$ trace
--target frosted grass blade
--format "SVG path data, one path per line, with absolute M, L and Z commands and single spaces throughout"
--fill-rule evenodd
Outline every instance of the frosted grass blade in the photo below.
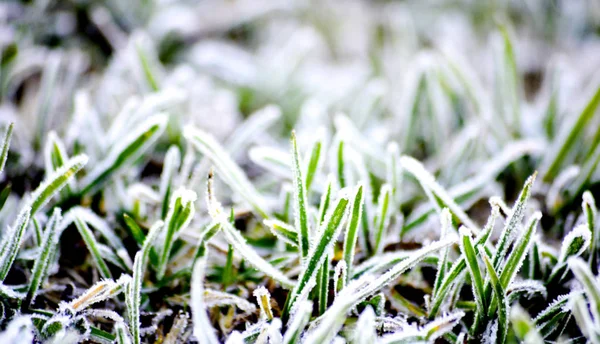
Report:
M 481 320 L 486 308 L 486 298 L 484 292 L 484 281 L 478 264 L 477 255 L 470 237 L 470 233 L 462 226 L 459 231 L 460 235 L 461 251 L 464 256 L 470 274 L 474 297 L 477 304 L 477 315 Z
M 86 223 L 80 217 L 76 215 L 74 219 L 75 224 L 91 255 L 95 264 L 103 278 L 110 279 L 112 275 L 102 256 L 98 247 L 98 243 L 94 235 Z
M 44 232 L 43 240 L 40 246 L 40 253 L 34 264 L 27 293 L 21 307 L 28 308 L 34 300 L 36 296 L 36 294 L 46 277 L 47 271 L 57 247 L 60 234 L 57 230 L 62 219 L 60 208 L 55 208 L 51 216 L 46 225 Z
M 317 172 L 321 164 L 322 159 L 321 158 L 321 153 L 323 145 L 323 137 L 319 136 L 313 145 L 311 150 L 309 159 L 307 159 L 308 163 L 306 166 L 305 179 L 306 190 L 308 194 L 311 189 L 312 183 Z
M 80 193 L 84 195 L 90 193 L 98 191 L 110 178 L 114 174 L 120 170 L 132 164 L 156 141 L 165 129 L 167 125 L 168 116 L 163 114 L 154 116 L 142 123 L 134 130 L 110 149 L 105 159 L 100 162 L 81 182 L 81 189 Z
M 583 296 L 579 294 L 572 297 L 570 301 L 571 305 L 572 312 L 579 328 L 582 333 L 589 341 L 589 343 L 596 344 L 600 344 L 600 333 L 597 326 L 594 322 L 591 315 L 586 302 Z
M 436 276 L 432 293 L 432 298 L 436 299 L 435 298 L 442 282 L 443 281 L 447 271 L 448 257 L 448 248 L 441 249 L 438 265 Z M 442 211 L 440 218 L 441 226 L 441 231 L 440 238 L 444 238 L 450 234 L 450 230 L 452 225 L 452 220 L 450 211 L 446 207 Z
M 8 231 L 4 234 L 0 254 L 0 281 L 4 281 L 16 257 L 22 242 L 23 236 L 29 222 L 31 214 L 31 207 L 24 207 L 18 215 L 12 227 L 9 227 Z
M 514 237 L 519 225 L 522 221 L 526 205 L 531 193 L 531 189 L 535 180 L 537 173 L 535 173 L 527 179 L 519 196 L 512 209 L 498 242 L 496 252 L 494 256 L 493 262 L 495 269 L 499 268 Z
M 536 328 L 535 325 L 527 312 L 521 307 L 521 306 L 517 305 L 512 307 L 510 317 L 513 329 L 517 337 L 525 344 L 545 344 L 543 339 Z
M 280 239 L 289 244 L 297 248 L 299 244 L 298 234 L 296 230 L 293 226 L 287 224 L 287 223 L 274 219 L 267 219 L 262 222 L 270 229 L 272 233 Z
M 344 281 L 344 285 L 348 283 L 353 272 L 354 257 L 358 235 L 358 229 L 361 223 L 362 209 L 364 201 L 363 189 L 363 185 L 359 184 L 357 187 L 349 207 L 350 211 L 350 215 L 345 234 L 343 252 L 343 258 L 346 264 L 347 269 L 346 280 Z
M 161 218 L 164 220 L 167 215 L 169 209 L 170 199 L 173 189 L 174 177 L 181 164 L 181 154 L 177 146 L 171 146 L 167 152 L 164 159 L 163 168 L 161 175 L 159 191 L 162 199 L 162 207 Z
M 308 323 L 311 315 L 313 306 L 311 301 L 304 301 L 299 303 L 293 316 L 288 326 L 283 338 L 283 344 L 295 344 L 299 342 L 304 329 Z
M 296 137 L 294 132 L 292 132 L 291 140 L 292 152 L 293 187 L 294 189 L 294 219 L 295 227 L 297 230 L 299 243 L 298 244 L 303 262 L 308 255 L 310 247 L 310 227 L 308 217 L 308 206 L 306 186 L 302 173 L 300 157 L 297 145 Z
M 592 274 L 590 270 L 581 258 L 575 257 L 568 260 L 569 267 L 573 272 L 575 276 L 583 286 L 588 299 L 596 328 L 600 328 L 600 288 L 598 285 L 596 277 Z
M 598 213 L 594 197 L 589 191 L 585 191 L 582 197 L 582 206 L 585 217 L 589 228 L 591 232 L 590 249 L 590 255 L 589 259 L 591 268 L 593 273 L 597 273 L 598 268 L 597 267 L 598 249 L 600 238 L 600 228 L 597 224 Z
M 204 288 L 204 279 L 206 262 L 206 258 L 202 257 L 197 260 L 193 268 L 191 288 L 191 303 L 193 322 L 193 334 L 201 344 L 218 344 L 219 342 L 215 334 L 207 314 L 206 307 L 203 300 Z
M 341 225 L 346 213 L 346 208 L 349 202 L 347 196 L 341 196 L 327 214 L 326 219 L 320 227 L 317 239 L 311 249 L 302 272 L 300 275 L 297 283 L 291 292 L 287 304 L 288 308 L 284 310 L 284 320 L 289 313 L 289 308 L 293 307 L 299 295 L 306 293 L 305 289 L 309 283 L 316 278 L 318 270 L 325 260 L 329 250 L 330 250 L 341 230 Z
M 14 123 L 11 123 L 7 128 L 4 137 L 0 146 L 0 175 L 1 175 L 4 169 L 8 154 L 11 138 L 14 125 Z
M 262 198 L 258 192 L 250 182 L 239 166 L 235 164 L 226 152 L 211 135 L 199 129 L 191 127 L 187 127 L 184 131 L 185 138 L 191 142 L 197 150 L 208 157 L 215 165 L 229 186 L 236 191 L 264 218 L 268 218 L 263 202 Z
M 479 251 L 480 255 L 483 259 L 487 269 L 489 278 L 494 292 L 496 302 L 496 306 L 498 310 L 498 343 L 504 343 L 508 332 L 508 311 L 509 307 L 503 287 L 485 250 L 480 246 Z
M 452 214 L 468 227 L 478 233 L 478 227 L 445 190 L 436 182 L 434 177 L 426 170 L 420 162 L 413 158 L 408 156 L 402 156 L 400 159 L 400 163 L 403 169 L 417 179 L 421 186 L 425 191 L 431 202 L 435 205 L 439 213 L 445 207 L 449 209 Z
M 389 224 L 390 214 L 389 210 L 390 206 L 390 201 L 392 190 L 390 185 L 385 184 L 381 189 L 378 201 L 378 210 L 375 218 L 376 220 L 375 228 L 376 232 L 374 250 L 375 254 L 379 254 L 382 253 L 384 248 L 385 232 Z
M 31 214 L 32 216 L 49 201 L 51 197 L 61 190 L 76 173 L 84 167 L 88 161 L 88 157 L 82 154 L 69 159 L 62 167 L 55 171 L 43 181 L 30 196 L 29 204 L 31 205 Z

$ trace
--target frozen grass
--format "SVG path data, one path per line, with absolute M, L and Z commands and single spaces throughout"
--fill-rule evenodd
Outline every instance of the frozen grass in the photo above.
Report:
M 94 3 L 41 1 L 0 3 L 0 342 L 234 343 L 600 343 L 599 226 L 597 200 L 600 194 L 600 35 L 600 7 L 593 1 L 572 5 L 565 1 L 484 2 L 429 1 L 375 2 L 177 1 L 111 1 Z

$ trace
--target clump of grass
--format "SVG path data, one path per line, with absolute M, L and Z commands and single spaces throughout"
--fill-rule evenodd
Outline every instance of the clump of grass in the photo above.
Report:
M 0 7 L 11 21 L 0 24 L 0 215 L 0 338 L 9 342 L 226 343 L 501 343 L 600 342 L 599 231 L 597 200 L 600 182 L 600 87 L 591 67 L 577 58 L 595 59 L 583 48 L 546 64 L 535 61 L 522 46 L 542 46 L 554 55 L 554 45 L 567 46 L 574 40 L 597 46 L 597 10 L 580 13 L 578 29 L 563 21 L 574 14 L 562 8 L 529 2 L 524 9 L 514 2 L 484 9 L 480 4 L 354 3 L 295 4 L 159 2 L 78 4 L 16 3 Z M 436 18 L 429 27 L 416 20 L 389 20 L 389 18 Z M 191 12 L 215 17 L 188 21 Z M 76 26 L 63 25 L 68 18 L 78 21 Z

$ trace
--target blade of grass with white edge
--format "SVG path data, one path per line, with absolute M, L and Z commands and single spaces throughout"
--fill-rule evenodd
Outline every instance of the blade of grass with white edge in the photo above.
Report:
M 334 269 L 333 282 L 334 293 L 334 297 L 336 297 L 340 290 L 342 290 L 345 285 L 348 278 L 347 275 L 347 268 L 346 263 L 343 259 L 336 264 L 336 265 Z
M 28 202 L 31 206 L 31 214 L 32 216 L 49 201 L 51 197 L 61 190 L 76 173 L 84 167 L 88 161 L 88 157 L 82 154 L 69 159 L 63 166 L 54 172 L 44 180 L 36 190 L 32 193 Z
M 201 257 L 196 262 L 193 268 L 191 288 L 191 302 L 193 325 L 193 334 L 200 343 L 205 344 L 218 344 L 219 342 L 209 319 L 203 298 L 204 290 L 204 279 L 206 263 L 206 257 Z
M 489 279 L 493 288 L 498 312 L 498 343 L 505 343 L 508 330 L 508 311 L 509 307 L 504 289 L 492 264 L 484 249 L 479 246 L 479 252 L 485 263 L 488 273 Z
M 329 271 L 332 253 L 328 252 L 317 274 L 316 281 L 316 285 L 318 304 L 319 314 L 321 314 L 325 311 L 328 302 L 329 276 Z M 317 220 L 320 227 L 322 225 L 329 210 L 333 185 L 333 175 L 328 175 L 328 181 L 325 192 L 321 196 Z M 322 228 L 318 228 L 320 232 Z M 320 233 L 316 233 L 317 237 Z M 310 243 L 314 245 L 314 242 Z
M 195 213 L 195 207 L 194 202 L 196 201 L 197 197 L 195 192 L 182 188 L 175 192 L 170 203 L 168 215 L 165 220 L 165 228 L 163 232 L 165 236 L 159 251 L 160 252 L 159 263 L 157 270 L 157 279 L 160 280 L 164 277 L 172 247 L 180 232 L 189 225 Z
M 544 344 L 544 341 L 540 334 L 536 328 L 535 325 L 529 315 L 520 305 L 516 305 L 511 308 L 510 318 L 515 335 L 525 344 Z
M 504 259 L 508 249 L 513 240 L 517 230 L 524 217 L 526 205 L 531 193 L 531 190 L 537 176 L 537 172 L 536 172 L 527 179 L 517 200 L 515 203 L 507 220 L 497 245 L 496 253 L 494 254 L 493 263 L 495 268 L 499 269 Z
M 74 221 L 77 228 L 89 251 L 100 274 L 103 278 L 110 279 L 112 276 L 110 270 L 106 264 L 102 256 L 98 247 L 98 243 L 94 235 L 88 226 L 87 223 L 78 216 L 75 216 Z
M 68 158 L 64 144 L 56 134 L 53 130 L 48 134 L 44 150 L 45 169 L 47 175 L 50 175 L 52 172 L 57 170 L 65 164 Z M 74 185 L 73 181 L 71 180 L 68 185 L 66 185 L 62 191 L 62 196 L 65 197 L 69 195 Z
M 432 298 L 436 299 L 435 298 L 442 282 L 443 281 L 447 271 L 448 256 L 449 248 L 445 248 L 440 251 L 440 256 L 438 262 L 438 266 L 435 280 L 434 285 L 432 292 Z M 441 231 L 440 238 L 444 238 L 450 234 L 450 230 L 452 225 L 452 220 L 450 211 L 446 207 L 442 211 L 440 218 L 441 226 Z
M 81 181 L 81 188 L 80 193 L 84 195 L 89 193 L 98 191 L 110 178 L 114 174 L 120 170 L 132 164 L 156 141 L 165 129 L 167 125 L 168 117 L 166 114 L 159 114 L 148 119 L 141 124 L 134 130 L 112 147 L 105 158 Z
M 593 179 L 594 174 L 597 170 L 597 166 L 599 165 L 600 161 L 600 145 L 597 145 L 594 150 L 590 156 L 586 158 L 581 167 L 580 172 L 568 187 L 567 192 L 568 200 L 572 199 L 579 196 L 581 194 L 585 187 L 589 186 Z
M 546 182 L 550 182 L 555 178 L 574 146 L 583 135 L 589 122 L 593 117 L 600 102 L 600 87 L 598 87 L 589 101 L 579 115 L 574 121 L 572 125 L 567 131 L 563 131 L 553 142 L 550 149 L 547 151 L 542 163 L 543 179 Z
M 560 254 L 548 280 L 548 284 L 559 282 L 564 278 L 567 272 L 567 262 L 570 257 L 579 257 L 588 247 L 590 243 L 592 234 L 587 224 L 581 224 L 576 227 L 566 235 L 562 242 Z
M 344 141 L 340 140 L 338 144 L 337 155 L 337 165 L 336 163 L 337 178 L 340 188 L 344 188 L 346 185 L 346 175 L 344 155 Z
M 542 217 L 542 212 L 536 211 L 531 217 L 527 225 L 525 230 L 519 239 L 517 240 L 500 273 L 499 279 L 503 290 L 507 290 L 508 286 L 511 284 L 522 265 L 533 241 L 533 238 L 536 232 L 537 226 Z M 494 302 L 495 295 L 493 297 L 490 292 L 486 293 L 486 297 L 492 297 L 492 302 L 489 306 L 488 312 L 488 316 L 492 316 L 496 309 Z
M 452 331 L 452 330 L 459 322 L 463 318 L 465 314 L 463 311 L 456 311 L 454 312 L 436 319 L 417 329 L 411 328 L 410 327 L 406 330 L 384 336 L 380 342 L 382 344 L 403 343 L 407 344 L 414 343 L 432 343 L 446 334 Z
M 375 313 L 372 307 L 367 306 L 360 315 L 357 322 L 355 329 L 352 335 L 352 343 L 357 344 L 369 344 L 377 342 L 376 324 Z
M 290 296 L 283 313 L 284 320 L 289 314 L 290 308 L 293 307 L 299 295 L 306 293 L 305 287 L 316 278 L 318 270 L 326 259 L 329 251 L 333 245 L 341 230 L 341 226 L 346 214 L 346 209 L 349 201 L 346 195 L 342 194 L 336 202 L 334 206 L 329 210 L 325 220 L 321 225 L 307 259 L 303 269 L 295 286 L 291 292 Z
M 0 147 L 0 174 L 2 174 L 7 158 L 11 139 L 14 123 L 11 123 L 7 128 L 2 143 Z
M 140 310 L 142 309 L 141 300 L 141 289 L 149 254 L 155 240 L 163 229 L 164 225 L 163 221 L 157 221 L 150 229 L 142 247 L 135 255 L 132 280 L 128 285 L 126 292 L 126 299 L 129 321 L 129 325 L 134 344 L 138 344 L 141 342 L 140 333 Z
M 313 305 L 311 301 L 303 301 L 298 304 L 295 312 L 292 317 L 288 325 L 285 333 L 283 339 L 283 344 L 295 344 L 299 342 L 304 329 L 308 323 L 312 312 Z
M 324 144 L 324 131 L 317 131 L 317 138 L 314 143 L 310 152 L 310 156 L 306 158 L 307 163 L 305 169 L 305 181 L 306 189 L 307 193 L 309 193 L 315 176 L 322 162 L 321 156 L 322 156 L 321 152 Z
M 391 186 L 388 184 L 384 184 L 381 189 L 378 200 L 378 208 L 375 219 L 375 231 L 376 229 L 375 237 L 374 254 L 380 254 L 383 252 L 386 236 L 385 237 L 387 226 L 388 228 L 390 217 L 390 201 L 392 190 Z
M 242 123 L 235 130 L 228 138 L 225 144 L 228 152 L 234 156 L 241 150 L 245 148 L 249 141 L 251 141 L 261 133 L 263 133 L 281 118 L 281 109 L 277 106 L 273 105 L 269 105 L 253 113 Z
M 271 230 L 271 231 L 275 236 L 287 243 L 297 248 L 299 244 L 298 233 L 294 227 L 282 221 L 275 219 L 267 219 L 262 222 Z
M 246 314 L 253 313 L 256 309 L 255 305 L 244 298 L 229 293 L 208 289 L 204 289 L 204 302 L 207 307 L 219 307 L 233 305 L 240 309 L 240 310 Z
M 261 286 L 253 291 L 253 295 L 257 300 L 258 305 L 259 303 L 261 317 L 266 319 L 269 321 L 273 319 L 273 314 L 271 304 L 271 296 L 267 289 L 263 286 Z
M 570 300 L 572 312 L 578 326 L 584 337 L 588 339 L 589 343 L 596 344 L 600 344 L 600 333 L 591 315 L 586 302 L 582 295 L 576 295 Z
M 161 217 L 164 221 L 166 217 L 169 209 L 170 199 L 173 189 L 174 177 L 181 164 L 181 154 L 177 146 L 174 145 L 170 147 L 165 156 L 160 181 L 159 193 L 162 199 L 162 206 Z
M 595 199 L 590 191 L 584 191 L 582 198 L 582 206 L 588 226 L 591 232 L 590 255 L 589 259 L 591 268 L 593 273 L 597 273 L 598 268 L 597 265 L 598 250 L 600 235 L 600 226 L 597 226 L 598 211 L 596 205 Z
M 459 230 L 460 238 L 460 245 L 461 253 L 464 255 L 471 278 L 473 293 L 477 306 L 477 315 L 480 321 L 485 312 L 486 302 L 484 291 L 484 283 L 477 259 L 477 255 L 472 242 L 469 231 L 465 227 L 461 226 Z
M 28 308 L 34 300 L 36 296 L 36 294 L 46 277 L 47 271 L 56 248 L 60 234 L 57 230 L 62 219 L 60 208 L 55 208 L 51 216 L 46 225 L 44 232 L 43 240 L 40 246 L 40 253 L 37 259 L 35 260 L 27 293 L 21 307 Z
M 559 296 L 552 302 L 541 312 L 536 317 L 534 320 L 536 327 L 542 336 L 546 337 L 554 330 L 558 323 L 563 321 L 564 317 L 571 311 L 569 300 L 576 295 L 581 293 L 580 291 L 576 291 L 569 294 Z
M 453 283 L 455 282 L 466 267 L 465 256 L 460 256 L 454 263 L 448 271 L 443 281 L 438 289 L 431 305 L 431 308 L 429 312 L 429 318 L 432 319 L 437 315 L 443 302 L 448 294 Z M 490 236 L 497 218 L 499 215 L 499 209 L 497 205 L 492 205 L 492 213 L 482 232 L 475 241 L 475 249 L 485 246 Z
M 229 186 L 240 194 L 254 209 L 258 213 L 264 218 L 268 218 L 267 212 L 265 211 L 264 202 L 262 198 L 258 192 L 250 182 L 239 166 L 235 164 L 226 152 L 211 135 L 197 128 L 190 127 L 186 127 L 184 131 L 185 138 L 190 141 L 197 150 L 208 157 L 215 165 Z
M 348 284 L 353 272 L 353 265 L 358 235 L 358 229 L 361 223 L 362 209 L 364 201 L 363 189 L 363 185 L 359 184 L 356 188 L 352 201 L 349 207 L 350 211 L 350 215 L 345 234 L 343 250 L 343 258 L 346 263 L 347 270 L 346 279 L 344 285 Z
M 246 241 L 236 228 L 233 227 L 226 218 L 219 219 L 215 218 L 221 224 L 225 238 L 244 259 L 248 263 L 252 265 L 257 269 L 281 284 L 285 288 L 290 288 L 294 286 L 294 282 L 287 277 L 279 270 L 273 266 L 263 258 L 250 246 L 246 242 Z
M 304 262 L 307 258 L 310 247 L 310 228 L 308 216 L 308 206 L 306 186 L 302 173 L 300 157 L 295 133 L 293 130 L 291 136 L 292 158 L 293 181 L 294 195 L 294 221 L 298 234 L 299 245 L 302 261 Z
M 454 236 L 431 243 L 427 246 L 415 251 L 406 259 L 397 264 L 381 276 L 374 278 L 370 275 L 366 275 L 350 283 L 345 287 L 322 317 L 320 323 L 308 337 L 305 343 L 323 343 L 328 341 L 332 334 L 336 334 L 342 326 L 347 313 L 357 304 L 368 297 L 376 293 L 387 286 L 405 272 L 413 267 L 426 257 L 441 249 L 456 243 L 458 239 Z
M 583 286 L 588 299 L 596 328 L 600 328 L 600 288 L 597 282 L 597 278 L 592 274 L 590 270 L 581 258 L 576 257 L 568 259 L 568 263 L 569 267 L 579 281 Z
M 413 158 L 408 156 L 401 156 L 400 163 L 404 171 L 409 173 L 416 178 L 432 202 L 440 213 L 444 207 L 448 208 L 453 215 L 454 216 L 477 234 L 479 233 L 478 226 L 470 218 L 440 185 L 436 182 L 434 177 L 428 172 L 420 162 Z
M 14 223 L 3 236 L 2 245 L 0 253 L 0 282 L 5 279 L 16 257 L 22 241 L 23 235 L 28 225 L 31 214 L 31 208 L 26 206 L 19 213 Z
M 79 297 L 67 303 L 63 301 L 59 305 L 59 310 L 58 314 L 65 313 L 64 310 L 70 310 L 71 315 L 75 312 L 81 312 L 93 304 L 104 301 L 117 295 L 124 291 L 126 286 L 131 282 L 131 276 L 124 274 L 119 277 L 117 281 L 110 279 L 105 279 L 99 281 L 89 288 Z

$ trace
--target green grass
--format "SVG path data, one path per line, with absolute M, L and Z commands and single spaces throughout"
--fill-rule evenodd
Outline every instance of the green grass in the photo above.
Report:
M 599 228 L 597 201 L 600 194 L 600 80 L 595 63 L 600 40 L 598 7 L 547 6 L 544 1 L 476 3 L 422 1 L 325 3 L 199 2 L 174 0 L 151 2 L 45 3 L 37 1 L 0 4 L 8 21 L 0 23 L 0 336 L 6 342 L 226 343 L 600 343 Z

